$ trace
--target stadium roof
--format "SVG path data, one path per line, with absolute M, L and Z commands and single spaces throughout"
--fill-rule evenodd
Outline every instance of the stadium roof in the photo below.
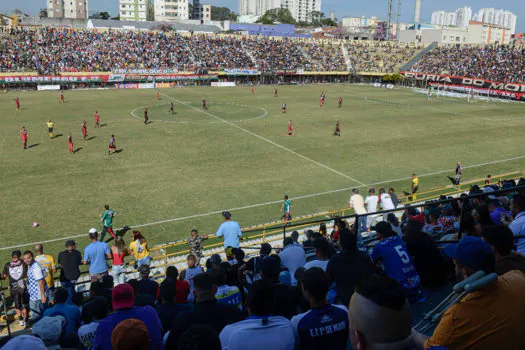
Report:
M 216 33 L 220 31 L 220 28 L 214 25 L 200 25 L 180 23 L 166 22 L 142 21 L 128 21 L 112 20 L 90 19 L 87 24 L 87 28 L 109 28 L 120 29 L 143 30 L 153 30 L 157 29 L 161 26 L 171 26 L 175 31 L 191 32 L 189 31 L 197 32 Z

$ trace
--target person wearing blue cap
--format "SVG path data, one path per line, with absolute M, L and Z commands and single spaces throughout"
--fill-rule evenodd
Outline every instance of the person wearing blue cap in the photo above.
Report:
M 216 234 L 217 237 L 224 237 L 224 245 L 225 251 L 229 247 L 235 248 L 239 248 L 239 238 L 242 237 L 242 234 L 240 226 L 236 221 L 231 220 L 231 213 L 227 211 L 223 211 L 222 214 L 225 220 L 220 226 Z
M 440 346 L 450 349 L 515 349 L 523 347 L 523 338 L 521 332 L 523 316 L 525 312 L 525 300 L 523 296 L 525 289 L 525 275 L 519 271 L 510 271 L 484 287 L 469 294 L 459 302 L 451 306 L 443 315 L 432 336 L 428 337 L 414 331 L 415 338 L 420 349 Z M 488 274 L 495 272 L 495 257 L 490 245 L 478 237 L 466 236 L 455 246 L 449 251 L 455 262 L 457 275 L 460 280 L 468 277 L 481 270 Z

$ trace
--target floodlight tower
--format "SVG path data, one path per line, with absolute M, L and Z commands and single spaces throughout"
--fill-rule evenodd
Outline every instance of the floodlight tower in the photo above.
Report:
M 390 39 L 390 29 L 392 17 L 392 10 L 393 0 L 388 0 L 388 12 L 387 17 L 386 36 L 386 40 L 389 41 Z
M 421 0 L 416 0 L 415 7 L 415 11 L 414 20 L 415 24 L 418 24 L 420 21 L 421 4 Z

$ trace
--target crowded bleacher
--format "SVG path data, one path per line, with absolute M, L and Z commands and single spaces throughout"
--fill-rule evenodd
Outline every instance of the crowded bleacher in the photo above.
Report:
M 355 72 L 370 72 L 393 73 L 398 72 L 401 66 L 415 56 L 417 52 L 422 48 L 418 46 L 410 46 L 404 43 L 390 42 L 386 44 L 383 42 L 355 42 L 346 45 L 352 67 Z

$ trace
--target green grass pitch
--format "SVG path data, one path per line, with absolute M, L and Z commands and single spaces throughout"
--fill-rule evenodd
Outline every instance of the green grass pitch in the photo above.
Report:
M 525 109 L 523 104 L 457 101 L 452 98 L 428 101 L 426 96 L 407 89 L 388 90 L 356 85 L 312 85 L 308 86 L 280 86 L 278 98 L 273 96 L 273 87 L 256 87 L 254 96 L 249 87 L 225 88 L 198 87 L 161 90 L 161 101 L 155 100 L 155 90 L 109 90 L 65 91 L 65 104 L 59 104 L 58 92 L 10 92 L 0 95 L 1 233 L 0 257 L 6 262 L 12 247 L 33 248 L 24 244 L 45 240 L 60 239 L 45 246 L 48 253 L 56 254 L 69 236 L 84 235 L 76 239 L 81 249 L 86 245 L 88 228 L 101 226 L 98 216 L 107 203 L 117 212 L 116 227 L 150 224 L 139 228 L 152 245 L 184 238 L 195 227 L 202 233 L 213 233 L 223 219 L 216 212 L 234 207 L 233 216 L 243 227 L 276 220 L 280 217 L 280 201 L 285 193 L 293 200 L 293 214 L 299 215 L 346 206 L 350 191 L 332 191 L 359 186 L 363 195 L 367 184 L 384 182 L 384 187 L 394 186 L 398 193 L 409 188 L 409 180 L 391 180 L 409 178 L 411 173 L 428 174 L 453 168 L 459 159 L 465 167 L 464 180 L 523 169 L 525 160 L 522 148 Z M 421 190 L 449 185 L 444 173 L 421 176 Z M 22 126 L 28 127 L 30 149 L 24 150 L 18 133 Z M 107 147 L 111 133 L 115 135 L 119 153 L 108 156 Z M 57 137 L 50 140 L 45 123 L 50 118 L 56 125 Z M 71 132 L 78 153 L 72 155 L 68 153 L 67 135 Z M 87 120 L 90 141 L 82 142 L 81 123 Z M 95 130 L 93 114 L 99 110 L 103 127 Z M 149 109 L 152 124 L 145 126 L 142 119 L 145 106 Z M 288 120 L 293 120 L 295 137 L 286 137 Z M 337 119 L 341 121 L 342 137 L 332 136 Z M 322 91 L 326 93 L 326 106 L 319 108 L 319 98 Z M 22 110 L 16 112 L 14 98 L 20 96 Z M 201 111 L 201 100 L 207 98 L 209 110 Z M 168 113 L 171 100 L 175 103 L 176 116 Z M 339 95 L 344 99 L 343 108 L 336 106 Z M 493 164 L 474 167 L 470 166 L 512 158 Z M 288 113 L 281 113 L 281 103 L 287 103 Z M 41 225 L 37 229 L 31 226 L 35 221 Z

